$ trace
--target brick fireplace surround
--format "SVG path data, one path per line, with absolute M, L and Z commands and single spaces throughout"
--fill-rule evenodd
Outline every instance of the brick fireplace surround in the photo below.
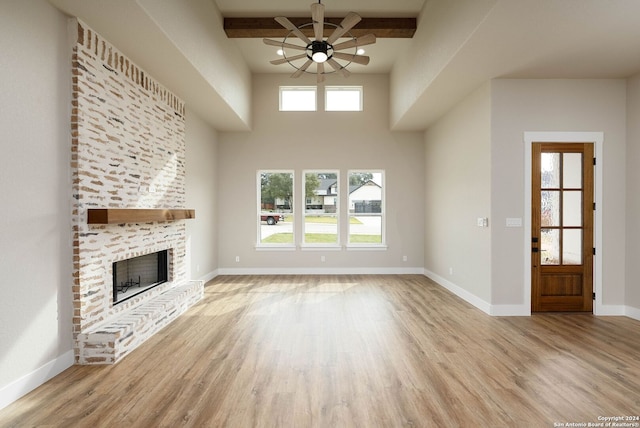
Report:
M 69 22 L 74 35 L 72 58 L 73 91 L 71 127 L 72 131 L 73 227 L 74 274 L 73 283 L 73 324 L 75 360 L 77 364 L 114 364 L 202 298 L 203 282 L 189 280 L 186 267 L 186 220 L 95 225 L 87 223 L 87 208 L 185 208 L 185 110 L 183 102 L 159 84 L 81 21 L 74 19 Z M 112 262 L 160 251 L 169 250 L 169 281 L 114 306 L 112 292 Z

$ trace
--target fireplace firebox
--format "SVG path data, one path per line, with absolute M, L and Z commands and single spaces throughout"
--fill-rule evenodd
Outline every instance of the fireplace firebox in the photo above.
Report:
M 163 250 L 158 252 L 114 262 L 112 267 L 113 273 L 113 305 L 120 303 L 154 287 L 168 281 L 168 266 L 169 250 Z

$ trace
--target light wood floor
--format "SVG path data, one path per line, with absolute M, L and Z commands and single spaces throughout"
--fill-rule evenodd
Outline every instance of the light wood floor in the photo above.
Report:
M 554 423 L 597 422 L 599 416 L 636 415 L 640 414 L 640 322 L 625 317 L 595 317 L 585 314 L 549 314 L 526 317 L 490 317 L 421 276 L 252 276 L 218 277 L 205 287 L 205 299 L 115 366 L 74 366 L 0 412 L 1 427 L 51 426 L 56 427 L 330 427 L 399 427 L 554 427 Z

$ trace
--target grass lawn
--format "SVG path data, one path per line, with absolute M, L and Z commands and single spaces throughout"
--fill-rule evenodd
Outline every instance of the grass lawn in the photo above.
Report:
M 305 234 L 305 243 L 331 243 L 336 244 L 336 234 Z M 279 234 L 274 234 L 262 240 L 262 243 L 272 243 L 293 244 L 293 233 L 277 233 Z M 381 243 L 381 235 L 351 235 L 350 243 Z

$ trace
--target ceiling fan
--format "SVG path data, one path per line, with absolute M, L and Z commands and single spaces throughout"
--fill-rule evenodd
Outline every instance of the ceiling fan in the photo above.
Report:
M 356 38 L 352 36 L 349 32 L 362 18 L 354 12 L 349 12 L 338 25 L 324 21 L 324 6 L 320 1 L 311 4 L 311 10 L 312 22 L 296 27 L 288 18 L 280 16 L 274 19 L 290 32 L 282 41 L 263 39 L 264 44 L 280 47 L 283 58 L 270 61 L 274 65 L 288 63 L 297 70 L 290 76 L 295 78 L 299 77 L 304 73 L 317 73 L 317 81 L 322 83 L 326 74 L 340 71 L 346 78 L 351 74 L 346 68 L 352 63 L 368 65 L 370 57 L 358 54 L 358 48 L 362 46 L 372 44 L 376 42 L 375 34 L 369 34 Z M 302 30 L 313 25 L 314 40 L 309 39 Z M 324 39 L 324 25 L 335 27 L 331 35 Z M 296 37 L 306 44 L 304 46 L 288 42 L 287 38 Z M 351 39 L 334 45 L 337 40 L 342 37 L 348 37 Z M 299 54 L 288 55 L 287 51 L 305 51 Z M 339 52 L 353 47 L 353 53 Z M 324 63 L 328 63 L 333 70 L 328 72 Z M 310 66 L 315 63 L 315 67 Z

